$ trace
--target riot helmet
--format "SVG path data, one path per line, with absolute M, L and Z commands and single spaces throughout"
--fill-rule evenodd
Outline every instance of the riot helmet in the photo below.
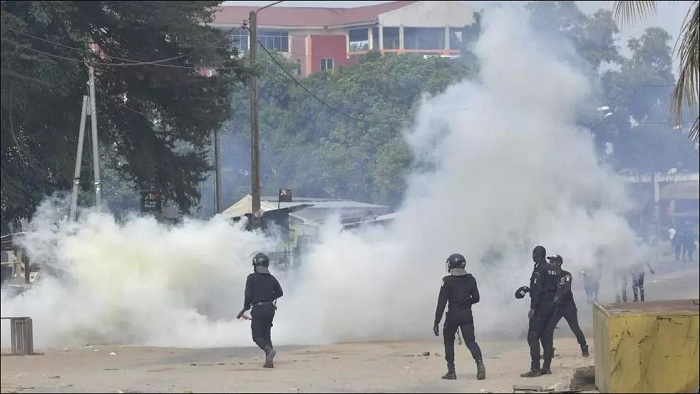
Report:
M 548 258 L 546 259 L 550 261 L 548 262 L 556 268 L 561 268 L 561 267 L 563 263 L 563 259 L 560 255 L 556 254 L 558 255 L 546 257 Z
M 448 273 L 451 269 L 455 269 L 459 268 L 464 269 L 466 266 L 466 260 L 464 256 L 458 253 L 453 253 L 447 258 L 446 262 L 446 266 Z
M 269 258 L 263 253 L 258 253 L 252 258 L 252 263 L 254 267 L 260 266 L 265 267 L 269 267 L 269 262 L 270 264 Z

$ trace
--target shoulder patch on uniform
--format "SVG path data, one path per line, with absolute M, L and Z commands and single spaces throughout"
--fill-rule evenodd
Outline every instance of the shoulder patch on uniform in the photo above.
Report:
M 571 275 L 567 275 L 566 274 L 565 279 L 566 282 L 570 282 L 571 280 Z

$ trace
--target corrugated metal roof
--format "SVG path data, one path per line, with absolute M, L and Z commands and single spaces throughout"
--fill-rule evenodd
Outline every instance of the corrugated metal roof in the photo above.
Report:
M 302 217 L 306 216 L 301 211 L 308 210 L 313 210 L 318 212 L 318 210 L 378 209 L 388 209 L 388 206 L 372 204 L 348 200 L 335 199 L 295 197 L 293 202 L 285 202 L 279 203 L 279 208 L 289 208 L 308 203 L 314 205 L 294 214 L 293 216 Z M 223 215 L 229 217 L 236 217 L 251 213 L 252 205 L 252 197 L 247 195 L 222 212 Z M 267 196 L 261 197 L 261 209 L 263 212 L 278 209 L 277 197 Z
M 298 7 L 275 6 L 264 10 L 258 17 L 258 25 L 263 26 L 298 27 L 326 27 L 330 28 L 363 23 L 374 23 L 380 14 L 395 10 L 412 4 L 417 1 L 395 1 L 376 5 L 351 8 Z M 214 25 L 240 25 L 249 18 L 249 13 L 260 8 L 259 6 L 225 5 L 214 15 Z

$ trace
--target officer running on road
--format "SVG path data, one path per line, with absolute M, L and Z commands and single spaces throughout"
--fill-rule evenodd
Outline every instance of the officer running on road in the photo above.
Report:
M 485 367 L 483 363 L 481 350 L 475 340 L 473 317 L 471 307 L 480 300 L 477 284 L 475 278 L 465 270 L 466 264 L 465 257 L 456 253 L 449 256 L 447 260 L 447 269 L 450 275 L 444 277 L 439 294 L 433 329 L 435 335 L 439 337 L 439 325 L 446 307 L 449 303 L 443 330 L 445 353 L 445 359 L 447 363 L 448 371 L 442 378 L 452 380 L 456 379 L 454 359 L 455 355 L 454 344 L 456 332 L 460 328 L 465 343 L 477 365 L 477 380 L 485 380 Z
M 274 358 L 276 354 L 271 341 L 271 330 L 276 308 L 276 300 L 284 295 L 278 280 L 269 272 L 269 258 L 263 253 L 257 253 L 252 260 L 254 272 L 248 276 L 246 281 L 244 307 L 237 316 L 238 320 L 242 317 L 244 313 L 252 307 L 251 314 L 252 319 L 251 324 L 252 337 L 254 342 L 264 351 L 266 356 L 263 367 L 268 368 L 274 368 Z
M 554 355 L 553 342 L 554 331 L 559 321 L 564 317 L 575 336 L 581 348 L 582 356 L 589 357 L 589 352 L 585 337 L 578 323 L 577 309 L 571 289 L 572 281 L 572 276 L 569 272 L 562 269 L 563 260 L 561 256 L 557 255 L 553 257 L 548 257 L 558 275 L 557 289 L 553 301 L 556 308 L 543 333 L 544 360 L 540 375 L 551 374 L 551 362 Z
M 531 299 L 530 308 L 528 315 L 529 321 L 527 339 L 530 348 L 531 362 L 531 367 L 528 372 L 521 374 L 521 377 L 535 377 L 540 375 L 540 342 L 544 346 L 544 342 L 542 342 L 542 333 L 554 310 L 553 300 L 556 287 L 554 280 L 556 273 L 546 260 L 546 249 L 542 246 L 537 245 L 533 250 L 532 259 L 535 264 L 530 280 L 530 285 L 529 290 Z M 525 287 L 521 287 L 516 294 L 516 298 L 522 298 L 527 291 Z

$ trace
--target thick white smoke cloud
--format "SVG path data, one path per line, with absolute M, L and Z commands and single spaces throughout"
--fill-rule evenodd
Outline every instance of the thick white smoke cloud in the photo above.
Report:
M 620 214 L 631 206 L 619 181 L 597 163 L 590 133 L 573 125 L 578 109 L 596 106 L 590 95 L 591 83 L 563 60 L 562 54 L 543 43 L 530 30 L 525 12 L 505 7 L 485 16 L 485 28 L 475 50 L 482 64 L 479 82 L 461 82 L 437 97 L 425 97 L 412 127 L 404 134 L 420 163 L 409 179 L 408 195 L 394 224 L 387 229 L 375 228 L 357 233 L 342 232 L 333 222 L 322 230 L 321 242 L 311 250 L 299 271 L 278 275 L 287 294 L 280 301 L 272 337 L 276 344 L 328 343 L 336 341 L 420 337 L 430 334 L 441 277 L 446 274 L 444 262 L 449 253 L 460 252 L 468 259 L 467 269 L 477 277 L 483 301 L 474 307 L 477 335 L 520 335 L 526 325 L 527 305 L 513 298 L 514 289 L 526 283 L 532 268 L 531 249 L 539 243 L 564 257 L 564 268 L 573 271 L 594 264 L 596 248 L 606 244 L 608 263 L 625 264 L 640 259 L 633 234 Z M 38 347 L 107 342 L 177 346 L 252 346 L 248 324 L 233 318 L 242 305 L 244 279 L 250 271 L 250 253 L 256 250 L 275 250 L 273 241 L 242 231 L 219 217 L 207 222 L 192 221 L 169 229 L 149 219 L 134 218 L 119 226 L 109 215 L 93 213 L 75 225 L 51 226 L 54 220 L 49 203 L 34 220 L 28 243 L 34 259 L 56 262 L 75 279 L 66 285 L 49 279 L 18 299 L 2 298 L 3 313 L 33 316 Z M 495 261 L 481 262 L 494 250 L 501 254 Z M 3 329 L 3 344 L 10 339 Z
M 250 253 L 255 250 L 274 249 L 273 242 L 253 233 L 246 232 L 220 217 L 207 222 L 189 221 L 180 226 L 167 228 L 151 218 L 133 218 L 120 225 L 110 215 L 87 211 L 77 223 L 60 222 L 60 201 L 51 200 L 41 206 L 29 229 L 25 241 L 34 262 L 59 270 L 62 274 L 60 281 L 44 274 L 40 285 L 12 300 L 3 291 L 2 306 L 4 316 L 32 316 L 37 345 L 72 345 L 109 342 L 180 346 L 214 346 L 231 342 L 242 343 L 251 336 L 242 325 L 230 318 L 240 306 L 241 289 L 249 272 Z M 3 329 L 3 346 L 9 339 L 9 332 Z

